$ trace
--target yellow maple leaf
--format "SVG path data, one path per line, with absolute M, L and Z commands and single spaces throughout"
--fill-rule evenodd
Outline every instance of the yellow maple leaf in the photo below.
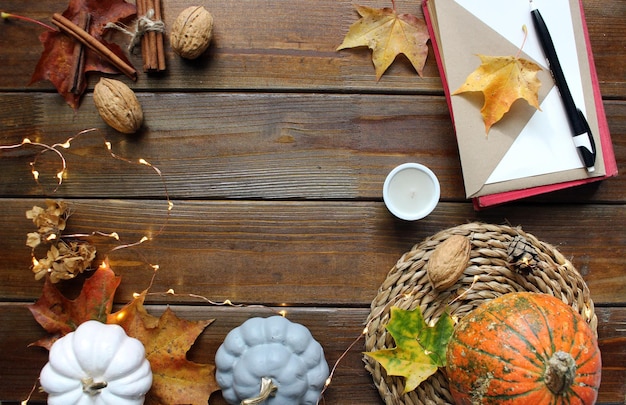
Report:
M 338 50 L 362 46 L 368 46 L 372 51 L 372 58 L 375 68 L 377 81 L 387 69 L 399 54 L 404 54 L 412 64 L 421 77 L 427 56 L 429 36 L 425 21 L 410 14 L 398 14 L 394 8 L 386 8 L 378 9 L 365 6 L 355 5 L 361 18 L 351 26 L 342 43 L 337 49 Z
M 465 83 L 451 94 L 456 95 L 467 92 L 482 91 L 485 100 L 481 111 L 487 134 L 493 124 L 499 121 L 517 99 L 524 99 L 532 106 L 541 111 L 538 101 L 538 91 L 541 83 L 536 74 L 543 69 L 533 62 L 526 59 L 513 56 L 495 56 L 477 55 L 481 60 L 481 65 L 467 77 Z

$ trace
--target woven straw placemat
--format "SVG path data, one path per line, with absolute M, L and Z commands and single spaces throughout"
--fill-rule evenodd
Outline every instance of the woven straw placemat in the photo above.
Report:
M 446 308 L 453 317 L 460 318 L 485 301 L 510 292 L 525 291 L 546 293 L 560 298 L 579 312 L 595 332 L 597 325 L 597 320 L 588 288 L 581 276 L 569 261 L 552 246 L 515 227 L 478 223 L 470 223 L 444 230 L 424 240 L 402 256 L 388 274 L 371 305 L 365 342 L 366 350 L 371 351 L 395 347 L 395 343 L 385 328 L 389 321 L 390 307 L 395 306 L 409 310 L 420 307 L 427 322 L 436 321 Z M 388 376 L 378 362 L 364 356 L 365 368 L 370 372 L 382 398 L 386 404 L 428 405 L 435 404 L 454 404 L 444 374 L 441 370 L 420 384 L 416 390 L 403 394 L 405 379 L 400 377 Z M 429 282 L 426 270 L 430 254 L 438 244 L 455 234 L 464 235 L 471 240 L 471 256 L 469 265 L 455 285 L 443 291 L 436 291 Z M 525 243 L 527 250 L 533 254 L 529 265 L 520 265 L 512 251 L 513 244 Z

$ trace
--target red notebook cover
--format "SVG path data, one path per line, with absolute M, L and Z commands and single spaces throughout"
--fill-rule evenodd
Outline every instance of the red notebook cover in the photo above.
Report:
M 579 1 L 580 10 L 590 69 L 595 104 L 600 132 L 600 139 L 606 174 L 602 176 L 583 179 L 516 190 L 481 196 L 472 199 L 476 210 L 554 191 L 602 180 L 617 175 L 617 166 L 601 94 L 587 28 L 582 2 Z M 424 0 L 422 4 L 423 11 L 441 78 L 451 117 L 454 119 L 450 99 L 450 93 L 441 56 L 428 5 L 428 0 Z

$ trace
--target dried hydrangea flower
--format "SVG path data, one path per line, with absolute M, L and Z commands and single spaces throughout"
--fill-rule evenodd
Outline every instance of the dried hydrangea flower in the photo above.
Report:
M 37 232 L 28 233 L 26 244 L 33 249 L 33 263 L 32 270 L 38 280 L 48 275 L 51 282 L 55 283 L 62 280 L 72 279 L 90 267 L 96 255 L 96 248 L 87 242 L 77 241 L 67 242 L 61 238 L 61 233 L 65 229 L 69 211 L 67 205 L 62 201 L 46 200 L 46 209 L 36 206 L 26 212 L 26 218 L 31 219 L 38 228 Z M 34 255 L 35 248 L 43 243 L 49 243 L 50 247 L 45 257 L 37 260 Z
M 69 216 L 69 211 L 67 205 L 62 201 L 46 200 L 47 207 L 45 209 L 37 206 L 33 206 L 32 210 L 26 211 L 26 217 L 32 220 L 34 224 L 38 227 L 39 242 L 32 232 L 28 234 L 27 245 L 33 248 L 37 246 L 43 241 L 48 241 L 56 239 L 65 228 L 67 219 Z
M 39 260 L 35 260 L 32 270 L 35 274 L 35 279 L 39 280 L 47 274 L 49 274 L 51 283 L 57 283 L 58 281 L 72 279 L 90 267 L 96 255 L 96 248 L 88 243 L 74 241 L 67 243 L 63 241 L 59 241 L 56 245 L 52 245 L 45 258 Z

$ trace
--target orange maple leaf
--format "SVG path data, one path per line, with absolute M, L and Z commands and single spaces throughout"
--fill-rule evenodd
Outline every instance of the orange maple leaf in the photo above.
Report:
M 338 50 L 362 46 L 368 46 L 372 51 L 372 59 L 375 66 L 376 77 L 378 81 L 387 69 L 399 54 L 404 54 L 412 64 L 421 77 L 427 56 L 429 35 L 425 21 L 410 14 L 398 14 L 394 8 L 387 8 L 377 9 L 365 6 L 355 5 L 357 11 L 362 18 L 351 26 L 342 43 L 337 49 Z
M 541 83 L 537 76 L 538 72 L 542 70 L 540 66 L 529 60 L 513 56 L 495 56 L 477 55 L 481 60 L 481 65 L 467 77 L 465 83 L 451 94 L 456 95 L 467 92 L 481 91 L 484 96 L 484 103 L 481 111 L 487 134 L 493 124 L 500 120 L 516 100 L 524 99 L 532 106 L 541 111 L 538 100 L 538 91 Z
M 51 335 L 31 344 L 49 349 L 57 339 L 73 331 L 82 323 L 88 320 L 97 320 L 104 323 L 112 309 L 114 294 L 121 281 L 121 277 L 117 277 L 106 261 L 84 282 L 79 296 L 73 300 L 67 299 L 47 277 L 46 279 L 41 297 L 34 304 L 27 306 L 37 322 Z
M 186 360 L 186 354 L 200 334 L 214 320 L 198 321 L 189 321 L 178 318 L 169 307 L 159 318 L 153 316 L 148 313 L 143 305 L 147 291 L 144 291 L 130 303 L 119 311 L 108 316 L 108 323 L 116 323 L 123 327 L 128 335 L 138 339 L 142 342 L 146 350 L 146 357 L 150 363 L 153 374 L 153 386 L 146 396 L 146 405 L 169 404 L 194 404 L 207 403 L 211 394 L 219 389 L 214 372 L 215 366 L 210 364 L 200 364 Z

